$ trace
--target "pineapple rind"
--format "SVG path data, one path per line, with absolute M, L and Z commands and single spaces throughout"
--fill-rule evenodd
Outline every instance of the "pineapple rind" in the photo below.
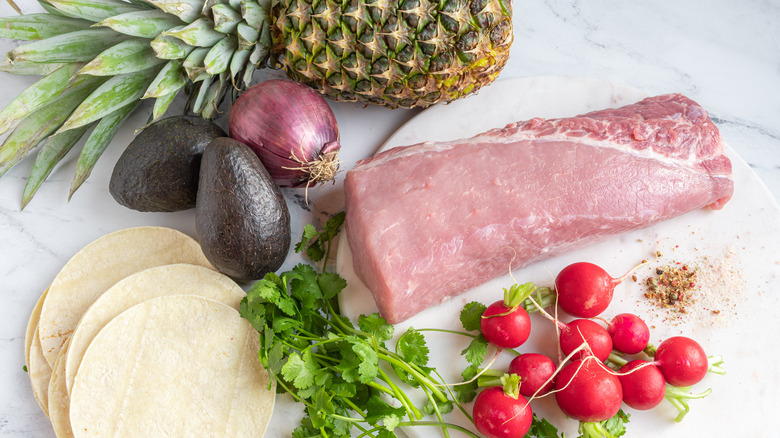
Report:
M 447 102 L 475 92 L 495 79 L 507 61 L 512 40 L 511 4 L 498 0 L 474 0 L 469 3 L 463 0 L 342 0 L 278 0 L 274 5 L 272 32 L 274 43 L 272 64 L 280 66 L 292 79 L 307 84 L 335 100 L 374 103 L 391 107 L 424 107 L 440 102 Z

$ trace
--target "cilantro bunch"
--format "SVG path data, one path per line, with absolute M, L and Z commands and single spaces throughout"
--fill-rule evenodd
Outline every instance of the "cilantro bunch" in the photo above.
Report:
M 294 438 L 315 437 L 349 437 L 356 427 L 361 435 L 384 438 L 395 437 L 394 429 L 399 426 L 419 425 L 440 428 L 444 436 L 448 436 L 452 428 L 473 437 L 479 436 L 461 426 L 445 422 L 444 415 L 456 407 L 471 418 L 436 370 L 428 365 L 428 350 L 424 336 L 412 328 L 400 336 L 394 348 L 388 345 L 394 334 L 394 328 L 377 314 L 359 316 L 356 327 L 348 318 L 339 315 L 337 297 L 347 284 L 337 273 L 325 271 L 332 243 L 344 221 L 344 214 L 340 213 L 326 222 L 321 232 L 310 225 L 305 226 L 301 242 L 295 246 L 296 252 L 305 252 L 315 262 L 323 262 L 320 272 L 308 264 L 299 264 L 289 271 L 278 274 L 271 272 L 251 286 L 240 306 L 240 313 L 259 332 L 261 348 L 257 355 L 276 382 L 278 391 L 288 393 L 296 400 L 304 404 L 306 415 L 293 434 Z M 424 393 L 426 401 L 425 406 L 417 406 L 402 387 Z

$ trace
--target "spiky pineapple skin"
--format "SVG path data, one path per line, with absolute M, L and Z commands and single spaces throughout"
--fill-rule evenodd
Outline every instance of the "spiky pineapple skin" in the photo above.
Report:
M 448 102 L 475 92 L 497 78 L 508 59 L 512 41 L 511 2 L 498 0 L 280 0 L 272 6 L 271 32 L 273 44 L 271 61 L 284 70 L 290 78 L 308 85 L 334 100 L 372 103 L 394 108 L 426 107 L 439 102 Z

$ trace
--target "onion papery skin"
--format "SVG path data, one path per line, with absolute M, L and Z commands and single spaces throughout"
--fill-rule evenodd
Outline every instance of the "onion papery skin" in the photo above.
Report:
M 311 187 L 334 179 L 339 163 L 337 155 L 340 148 L 338 127 L 335 116 L 322 96 L 307 86 L 285 79 L 273 79 L 256 84 L 244 91 L 234 103 L 229 120 L 230 137 L 247 145 L 256 153 L 276 183 L 281 187 Z

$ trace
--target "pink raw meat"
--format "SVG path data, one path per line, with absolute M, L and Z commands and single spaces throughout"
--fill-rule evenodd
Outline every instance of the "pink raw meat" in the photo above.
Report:
M 733 194 L 732 168 L 719 133 L 702 107 L 680 94 L 656 96 L 622 108 L 597 111 L 571 118 L 519 122 L 463 140 L 398 147 L 359 162 L 346 176 L 346 230 L 356 274 L 370 288 L 382 316 L 392 323 L 400 322 L 427 308 L 507 272 L 511 262 L 513 269 L 568 251 L 607 236 L 642 227 L 706 206 L 719 210 Z

